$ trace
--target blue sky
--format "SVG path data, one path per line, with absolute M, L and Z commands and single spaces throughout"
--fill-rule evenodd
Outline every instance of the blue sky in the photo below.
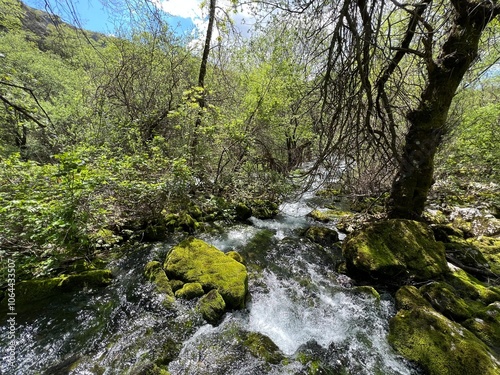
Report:
M 75 24 L 75 20 L 71 12 L 69 4 L 73 6 L 84 29 L 105 33 L 113 33 L 115 30 L 114 18 L 115 12 L 108 7 L 103 5 L 101 0 L 78 0 L 74 1 L 66 0 L 22 0 L 28 5 L 34 8 L 45 10 L 46 3 L 50 4 L 53 12 L 57 14 L 66 22 Z M 193 20 L 196 16 L 196 9 L 190 9 L 190 7 L 197 7 L 198 0 L 170 0 L 162 3 L 162 9 L 172 15 L 169 19 L 169 22 L 173 28 L 180 28 L 180 32 L 191 30 L 194 26 Z

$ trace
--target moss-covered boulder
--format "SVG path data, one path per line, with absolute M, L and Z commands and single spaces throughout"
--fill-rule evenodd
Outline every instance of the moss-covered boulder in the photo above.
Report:
M 166 229 L 171 232 L 177 231 L 181 231 L 189 233 L 193 233 L 199 227 L 199 223 L 189 214 L 184 212 L 179 214 L 175 213 L 166 214 L 164 217 Z
M 417 363 L 424 368 L 429 375 L 474 375 L 478 374 L 491 375 L 500 374 L 500 363 L 486 344 L 464 327 L 440 314 L 425 301 L 414 287 L 403 287 L 396 294 L 397 303 L 401 308 L 396 315 L 390 322 L 389 341 L 398 352 L 408 359 Z M 415 301 L 411 296 L 417 297 Z
M 205 292 L 204 291 L 202 286 L 200 283 L 194 282 L 196 283 L 186 283 L 182 286 L 183 287 L 175 292 L 175 297 L 180 298 L 182 298 L 188 300 L 196 298 L 203 296 Z
M 333 219 L 333 215 L 334 211 L 332 210 L 322 210 L 316 209 L 307 214 L 307 216 L 317 221 L 325 223 L 329 222 Z
M 198 303 L 198 309 L 206 321 L 212 324 L 216 324 L 220 320 L 224 313 L 226 308 L 226 304 L 223 298 L 217 290 L 213 289 L 201 298 Z
M 472 317 L 472 312 L 465 300 L 457 295 L 455 288 L 444 282 L 433 282 L 420 288 L 420 293 L 430 302 L 434 309 L 451 319 L 457 321 L 463 321 Z
M 145 275 L 147 279 L 155 284 L 157 291 L 165 295 L 165 300 L 168 304 L 174 301 L 174 293 L 171 286 L 170 282 L 160 262 L 156 261 L 151 261 L 146 264 L 145 269 Z
M 500 288 L 498 287 L 492 286 L 480 281 L 466 272 L 460 269 L 454 269 L 452 273 L 448 274 L 446 278 L 447 283 L 453 286 L 458 296 L 465 299 L 476 300 L 486 305 L 487 305 L 500 300 Z
M 310 226 L 304 234 L 306 238 L 320 245 L 325 246 L 329 246 L 339 241 L 339 237 L 338 233 L 334 230 L 326 227 L 314 226 Z
M 252 211 L 253 216 L 260 219 L 269 219 L 275 217 L 279 212 L 279 208 L 277 203 L 271 201 L 265 200 L 253 200 L 249 205 Z
M 283 354 L 275 343 L 267 336 L 257 332 L 248 332 L 241 336 L 243 345 L 247 348 L 254 357 L 262 359 L 268 363 L 274 364 L 278 364 L 285 359 Z
M 450 261 L 460 266 L 465 266 L 475 268 L 480 270 L 489 271 L 491 266 L 477 245 L 475 240 L 471 239 L 466 240 L 462 238 L 454 236 L 449 236 L 445 246 L 447 256 Z
M 368 224 L 365 228 L 349 235 L 343 244 L 343 254 L 345 258 L 348 271 L 355 275 L 367 276 L 374 279 L 409 280 L 415 280 L 420 281 L 434 278 L 449 271 L 445 256 L 444 245 L 440 242 L 436 242 L 429 227 L 423 223 L 409 220 L 397 220 L 393 219 Z
M 225 254 L 230 257 L 236 261 L 240 263 L 245 264 L 245 260 L 244 258 L 239 252 L 235 251 L 229 251 Z
M 244 221 L 248 219 L 252 216 L 252 209 L 246 205 L 242 203 L 236 205 L 235 209 L 236 219 Z
M 233 309 L 243 308 L 245 304 L 245 300 L 248 288 L 248 277 L 246 267 L 221 251 L 201 240 L 193 238 L 190 238 L 182 242 L 173 248 L 167 256 L 164 266 L 168 277 L 172 279 L 178 279 L 185 282 L 200 283 L 205 291 L 209 291 L 216 288 L 223 298 L 228 308 Z

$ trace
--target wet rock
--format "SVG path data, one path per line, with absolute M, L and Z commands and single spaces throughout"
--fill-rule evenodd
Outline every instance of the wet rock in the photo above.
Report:
M 168 303 L 174 302 L 174 293 L 171 286 L 170 282 L 160 262 L 156 261 L 151 261 L 146 264 L 145 269 L 145 275 L 147 279 L 155 284 L 157 291 L 165 295 L 166 299 L 164 300 Z
M 323 246 L 329 246 L 339 241 L 339 237 L 338 233 L 334 230 L 329 228 L 316 226 L 312 226 L 307 229 L 304 235 L 311 241 Z
M 275 217 L 279 213 L 279 209 L 278 205 L 274 202 L 269 201 L 265 200 L 255 200 L 250 203 L 250 207 L 252 211 L 253 216 L 259 219 L 269 219 Z
M 196 283 L 185 283 L 182 287 L 181 289 L 180 289 L 175 292 L 175 297 L 180 298 L 182 298 L 188 300 L 203 296 L 205 292 L 204 291 L 202 286 L 200 283 L 194 282 Z
M 422 223 L 409 220 L 387 220 L 369 224 L 364 228 L 348 236 L 343 244 L 343 253 L 346 259 L 347 268 L 350 273 L 364 277 L 394 281 L 421 280 L 428 280 L 443 274 L 449 272 L 445 256 L 444 245 L 440 242 L 436 242 L 431 231 L 428 226 Z
M 212 324 L 217 324 L 220 320 L 225 312 L 226 304 L 223 298 L 217 290 L 213 289 L 208 293 L 201 298 L 198 303 L 198 308 L 204 319 L 208 322 Z
M 248 277 L 246 267 L 221 251 L 199 239 L 190 238 L 175 246 L 167 256 L 164 266 L 167 276 L 172 279 L 178 279 L 185 282 L 200 283 L 205 291 L 209 291 L 216 288 L 222 296 L 228 308 L 233 309 L 243 308 L 245 304 L 245 300 L 248 288 Z
M 236 218 L 239 220 L 244 221 L 248 219 L 252 216 L 252 209 L 246 205 L 242 203 L 239 203 L 235 208 Z
M 242 264 L 245 264 L 245 261 L 242 255 L 239 253 L 235 251 L 230 251 L 226 253 L 226 255 L 238 262 Z
M 274 364 L 278 364 L 285 359 L 283 354 L 275 343 L 267 336 L 257 332 L 248 332 L 243 335 L 240 339 L 245 347 L 247 348 L 254 357 L 259 358 L 263 360 L 268 363 Z

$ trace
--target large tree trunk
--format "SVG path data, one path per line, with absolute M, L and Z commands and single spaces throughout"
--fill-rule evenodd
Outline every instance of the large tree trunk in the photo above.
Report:
M 450 0 L 453 6 L 454 17 L 452 26 L 447 41 L 443 44 L 439 58 L 434 62 L 431 56 L 428 60 L 428 77 L 426 86 L 421 96 L 419 107 L 407 114 L 410 126 L 407 134 L 398 172 L 393 184 L 388 206 L 388 216 L 394 218 L 419 219 L 423 212 L 428 193 L 433 183 L 434 157 L 446 131 L 446 122 L 451 103 L 456 91 L 466 72 L 477 56 L 480 37 L 485 27 L 498 13 L 498 8 L 492 3 L 473 3 L 463 0 Z

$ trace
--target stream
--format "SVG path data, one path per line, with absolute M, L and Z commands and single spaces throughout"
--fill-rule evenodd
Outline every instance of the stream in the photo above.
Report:
M 237 250 L 246 259 L 249 276 L 249 299 L 245 310 L 227 313 L 217 327 L 206 323 L 194 309 L 194 301 L 177 300 L 173 309 L 165 309 L 163 298 L 143 275 L 144 265 L 151 260 L 164 260 L 167 253 L 183 237 L 173 238 L 167 242 L 140 246 L 110 264 L 115 277 L 111 285 L 103 289 L 85 290 L 50 303 L 43 311 L 18 321 L 16 359 L 14 366 L 9 366 L 4 359 L 0 365 L 0 373 L 21 375 L 40 374 L 147 374 L 149 366 L 154 362 L 169 370 L 171 375 L 192 374 L 238 374 L 245 375 L 268 374 L 293 374 L 412 375 L 420 372 L 394 352 L 387 341 L 388 321 L 395 312 L 394 302 L 388 294 L 382 293 L 380 299 L 354 284 L 347 276 L 334 272 L 336 262 L 340 260 L 339 249 L 328 249 L 315 244 L 300 235 L 313 222 L 306 215 L 319 204 L 313 193 L 307 193 L 298 202 L 282 204 L 279 216 L 269 220 L 250 219 L 248 223 L 232 225 L 211 233 L 201 233 L 198 237 L 224 251 Z M 266 361 L 245 348 L 238 336 L 257 333 L 267 336 L 279 349 L 283 359 L 276 363 Z M 6 359 L 8 326 L 0 326 L 0 355 Z M 335 230 L 334 223 L 324 224 Z

